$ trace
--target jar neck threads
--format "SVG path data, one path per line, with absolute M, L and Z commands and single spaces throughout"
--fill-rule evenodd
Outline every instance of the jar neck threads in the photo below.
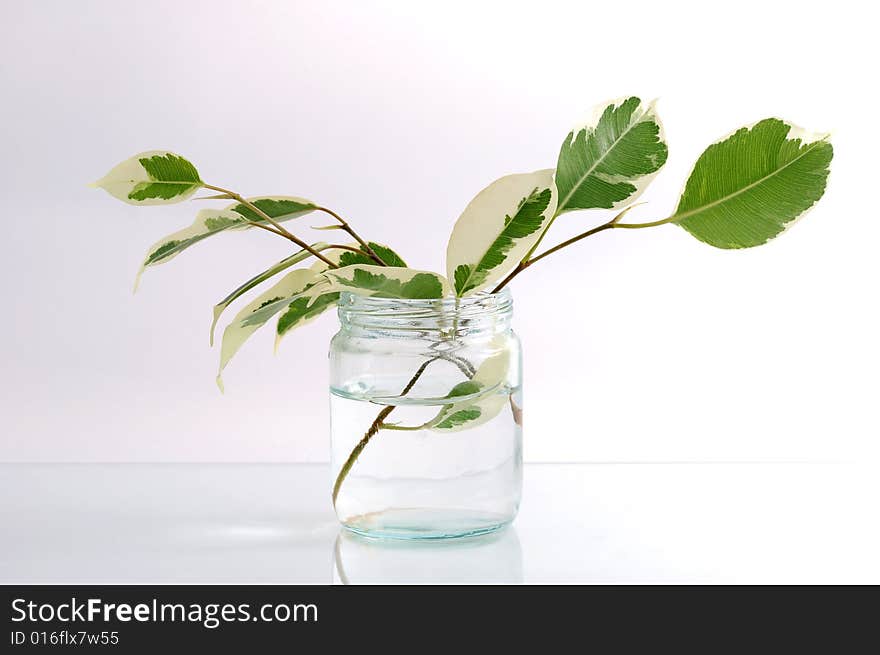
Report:
M 338 305 L 338 313 L 342 329 L 363 336 L 417 338 L 433 335 L 443 339 L 496 334 L 508 331 L 511 323 L 513 304 L 509 289 L 504 289 L 498 293 L 478 293 L 465 298 L 425 299 L 406 299 L 369 297 L 348 293 L 341 293 Z

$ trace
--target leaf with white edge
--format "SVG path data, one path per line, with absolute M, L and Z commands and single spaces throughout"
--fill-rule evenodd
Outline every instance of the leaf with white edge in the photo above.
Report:
M 488 358 L 479 366 L 471 379 L 457 384 L 445 398 L 458 399 L 441 409 L 437 416 L 426 424 L 430 430 L 440 432 L 453 432 L 482 425 L 497 416 L 509 400 L 509 393 L 504 388 L 509 369 L 510 354 L 503 349 Z
M 639 98 L 631 97 L 606 103 L 597 107 L 591 120 L 584 127 L 570 132 L 562 146 L 558 160 L 555 179 L 559 192 L 558 215 L 573 210 L 599 208 L 610 209 L 637 198 L 667 160 L 668 151 L 661 124 L 652 104 L 644 106 Z
M 198 212 L 194 221 L 189 227 L 168 235 L 151 246 L 136 276 L 135 289 L 138 287 L 141 275 L 145 269 L 169 261 L 186 249 L 211 236 L 227 230 L 240 230 L 252 228 L 254 222 L 264 224 L 268 222 L 244 205 L 236 202 L 222 209 L 204 209 Z M 316 205 L 310 201 L 301 198 L 282 196 L 269 196 L 249 199 L 249 201 L 276 221 L 281 222 L 300 217 L 315 209 Z
M 394 267 L 406 268 L 407 264 L 396 252 L 386 246 L 373 242 L 366 243 L 387 266 Z M 356 264 L 372 265 L 376 263 L 370 256 L 362 252 L 356 253 L 349 251 L 343 252 L 338 261 L 341 267 Z M 351 244 L 359 248 L 359 244 Z
M 356 265 L 323 271 L 319 268 L 326 265 L 320 262 L 311 268 L 294 270 L 283 277 L 280 281 L 243 308 L 225 329 L 222 340 L 220 364 L 217 379 L 218 386 L 222 389 L 222 371 L 248 338 L 273 317 L 292 307 L 297 307 L 293 315 L 281 315 L 280 320 L 285 333 L 317 317 L 337 300 L 339 292 L 346 291 L 369 296 L 415 298 L 440 298 L 449 290 L 443 276 L 411 269 Z M 396 293 L 404 295 L 388 295 Z
M 361 251 L 356 252 L 346 249 L 336 249 L 328 250 L 325 254 L 326 258 L 339 267 L 344 267 L 361 264 L 366 265 L 375 265 L 375 261 L 362 251 L 359 243 L 353 242 L 342 244 L 350 248 L 356 248 Z M 367 244 L 378 253 L 382 253 L 383 261 L 386 256 L 393 263 L 388 266 L 406 268 L 406 263 L 396 252 L 387 246 L 373 242 Z M 323 261 L 316 261 L 311 268 L 318 272 L 324 272 L 329 268 Z
M 213 307 L 213 319 L 210 332 L 210 342 L 213 346 L 216 325 L 221 315 L 231 303 L 248 291 L 277 274 L 309 258 L 312 254 L 305 250 L 302 250 L 280 261 L 268 269 L 255 276 L 240 286 Z M 358 259 L 349 263 L 371 263 L 372 261 L 367 255 L 354 253 L 344 250 L 332 249 L 330 244 L 320 242 L 309 245 L 314 251 L 321 252 L 331 261 L 335 264 L 340 264 L 343 257 L 348 254 L 352 255 Z M 322 273 L 328 266 L 319 260 L 310 269 Z M 397 260 L 402 261 L 391 249 L 371 242 L 371 247 L 379 248 L 388 253 L 392 253 Z M 296 323 L 291 316 L 284 322 L 292 327 Z M 351 247 L 358 247 L 357 243 L 347 244 Z
M 698 159 L 687 182 L 675 214 L 671 219 L 699 240 L 718 248 L 731 249 L 757 246 L 765 243 L 782 232 L 786 226 L 811 208 L 824 195 L 833 149 L 826 136 L 811 135 L 778 119 L 772 118 L 760 121 L 750 128 L 741 128 L 727 138 L 710 146 Z
M 270 217 L 279 222 L 302 216 L 316 209 L 317 205 L 313 202 L 304 198 L 289 196 L 262 196 L 253 198 L 247 198 L 248 202 Z M 244 217 L 250 222 L 266 223 L 265 219 L 245 204 L 235 203 L 228 208 Z M 249 227 L 241 224 L 236 227 Z
M 511 175 L 500 178 L 481 191 L 468 205 L 454 226 L 447 249 L 447 276 L 454 281 L 455 292 L 458 297 L 479 291 L 499 280 L 513 268 L 539 238 L 544 228 L 556 211 L 557 199 L 552 168 L 532 173 Z
M 314 298 L 304 296 L 296 299 L 287 306 L 279 317 L 276 326 L 275 348 L 276 352 L 282 338 L 294 329 L 301 327 L 337 303 L 339 298 L 339 292 L 331 292 L 319 295 Z
M 240 310 L 224 331 L 221 346 L 220 363 L 217 378 L 217 385 L 223 390 L 222 372 L 231 359 L 251 335 L 274 316 L 288 307 L 291 303 L 300 298 L 314 299 L 321 295 L 323 288 L 329 286 L 322 274 L 310 269 L 297 269 L 284 276 L 281 280 Z
M 368 265 L 351 265 L 325 271 L 324 275 L 332 284 L 334 290 L 345 291 L 359 295 L 389 298 L 414 299 L 437 299 L 445 297 L 449 292 L 448 282 L 443 276 L 430 272 L 411 269 Z
M 146 151 L 120 163 L 94 184 L 118 199 L 130 204 L 139 205 L 169 204 L 182 201 L 193 195 L 203 184 L 195 167 L 185 158 L 167 151 Z
M 213 346 L 216 325 L 220 317 L 227 307 L 239 297 L 264 281 L 311 256 L 308 251 L 301 250 L 271 267 L 265 271 L 252 278 L 231 293 L 213 308 L 213 319 L 210 334 L 210 342 Z M 322 243 L 315 243 L 310 246 L 315 250 L 323 253 L 326 258 L 335 264 L 339 265 L 341 256 L 349 251 L 332 249 L 330 244 Z M 327 268 L 327 264 L 322 261 L 318 260 L 309 269 L 316 275 L 324 272 Z M 284 322 L 288 326 L 285 333 L 297 323 L 292 316 L 287 318 Z M 365 261 L 370 259 L 365 255 L 363 255 Z M 327 309 L 331 305 L 326 305 L 322 308 Z M 358 244 L 346 244 L 354 247 Z
M 275 349 L 277 349 L 283 337 L 334 305 L 340 294 L 336 291 L 318 296 L 313 302 L 309 299 L 303 298 L 297 300 L 290 304 L 278 318 L 276 329 Z M 364 253 L 356 253 L 346 250 L 332 250 L 327 253 L 329 259 L 340 266 L 345 266 L 359 263 L 369 265 L 373 263 L 372 259 Z M 406 267 L 404 260 L 394 251 L 389 247 L 373 242 L 368 242 L 369 247 L 373 249 L 389 266 L 400 267 Z M 311 270 L 326 271 L 327 265 L 319 261 L 314 264 Z M 352 247 L 357 247 L 357 244 L 348 244 Z
M 213 307 L 213 318 L 210 331 L 210 344 L 213 346 L 216 325 L 223 312 L 237 299 L 250 290 L 274 276 L 312 256 L 310 252 L 305 250 L 301 250 L 283 259 L 264 271 L 253 277 L 230 293 Z M 309 245 L 314 251 L 321 252 L 330 247 L 328 243 L 318 242 Z

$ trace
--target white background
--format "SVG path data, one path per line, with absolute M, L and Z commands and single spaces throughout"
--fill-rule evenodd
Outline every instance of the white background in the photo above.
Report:
M 227 370 L 225 397 L 214 387 L 217 353 L 207 348 L 211 306 L 238 283 L 288 253 L 285 242 L 260 231 L 218 237 L 145 274 L 140 293 L 130 294 L 135 270 L 150 243 L 192 221 L 193 203 L 157 208 L 130 207 L 86 186 L 117 162 L 141 150 L 169 148 L 194 160 L 205 180 L 251 194 L 301 194 L 336 208 L 372 239 L 393 244 L 416 267 L 442 271 L 446 240 L 456 217 L 474 194 L 499 175 L 553 166 L 562 138 L 597 102 L 627 94 L 658 98 L 670 146 L 669 162 L 630 218 L 647 221 L 669 215 L 692 163 L 705 146 L 739 126 L 773 114 L 834 136 L 835 158 L 828 193 L 814 211 L 783 237 L 762 248 L 727 253 L 698 243 L 676 227 L 604 233 L 545 261 L 515 281 L 516 324 L 526 351 L 526 458 L 531 461 L 766 460 L 861 459 L 877 455 L 878 364 L 876 157 L 876 35 L 864 3 L 549 2 L 501 3 L 250 2 L 3 2 L 0 45 L 3 225 L 0 289 L 5 313 L 0 324 L 0 461 L 323 461 L 327 459 L 326 344 L 336 325 L 332 313 L 289 338 L 274 358 L 269 330 L 252 340 Z M 566 215 L 555 223 L 548 245 L 608 218 L 596 212 Z

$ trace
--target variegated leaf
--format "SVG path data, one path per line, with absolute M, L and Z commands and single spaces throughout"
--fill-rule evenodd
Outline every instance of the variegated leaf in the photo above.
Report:
M 779 234 L 792 222 L 812 207 L 824 194 L 834 150 L 825 135 L 809 134 L 778 119 L 764 119 L 750 128 L 741 128 L 727 138 L 707 148 L 695 164 L 672 220 L 698 239 L 715 247 L 729 249 L 753 247 L 765 243 Z
M 506 350 L 502 350 L 488 358 L 479 366 L 472 378 L 455 386 L 446 397 L 455 400 L 451 404 L 445 405 L 434 419 L 426 425 L 433 431 L 440 432 L 454 432 L 475 427 L 493 419 L 509 401 L 509 395 L 504 388 L 509 369 L 510 355 Z
M 447 250 L 447 276 L 454 282 L 455 294 L 460 297 L 482 290 L 499 280 L 517 264 L 540 236 L 544 228 L 556 211 L 557 198 L 552 168 L 527 174 L 510 175 L 495 181 L 478 194 L 468 205 L 454 226 Z
M 318 316 L 337 299 L 339 292 L 346 291 L 360 295 L 384 297 L 411 298 L 442 298 L 448 291 L 448 284 L 442 276 L 412 269 L 362 265 L 358 264 L 324 271 L 314 268 L 294 270 L 283 277 L 279 282 L 242 309 L 224 331 L 221 347 L 221 357 L 217 381 L 222 390 L 222 371 L 248 338 L 274 316 L 296 304 L 300 315 L 286 320 L 293 320 L 297 327 Z
M 186 249 L 211 236 L 229 230 L 238 230 L 251 228 L 253 222 L 266 224 L 265 220 L 248 207 L 237 202 L 221 209 L 204 209 L 198 212 L 194 222 L 188 227 L 167 236 L 155 243 L 149 250 L 136 276 L 135 289 L 137 289 L 141 275 L 145 269 L 169 261 Z M 281 222 L 300 217 L 314 210 L 316 206 L 313 202 L 301 198 L 285 196 L 264 196 L 247 200 L 276 221 Z
M 299 299 L 290 304 L 279 317 L 276 326 L 276 334 L 275 345 L 276 351 L 282 339 L 294 329 L 304 325 L 306 321 L 335 305 L 339 295 L 338 290 L 318 296 L 312 303 L 305 299 Z M 326 253 L 327 258 L 341 266 L 347 266 L 357 264 L 371 265 L 373 261 L 368 255 L 347 250 L 331 250 Z M 384 245 L 373 242 L 368 242 L 368 246 L 390 267 L 406 267 L 405 261 L 392 249 Z M 322 262 L 318 261 L 312 266 L 313 270 L 324 272 L 328 267 Z M 352 247 L 358 247 L 357 243 L 347 244 Z
M 169 204 L 179 202 L 188 198 L 203 185 L 195 166 L 182 157 L 168 151 L 146 151 L 120 163 L 93 185 L 102 188 L 114 197 L 130 204 L 144 205 Z
M 314 299 L 319 295 L 321 287 L 329 287 L 329 283 L 323 278 L 321 273 L 308 269 L 297 269 L 287 274 L 276 284 L 242 308 L 224 331 L 221 346 L 220 363 L 217 378 L 217 384 L 223 390 L 222 373 L 225 367 L 249 337 L 273 317 L 288 307 L 291 303 L 300 298 Z
M 287 305 L 279 317 L 276 326 L 275 348 L 276 353 L 282 339 L 296 328 L 301 327 L 316 318 L 328 309 L 336 305 L 340 295 L 338 291 L 331 291 L 313 297 L 305 296 L 297 298 Z
M 437 299 L 445 297 L 449 292 L 449 285 L 444 277 L 435 273 L 410 269 L 357 264 L 326 271 L 324 275 L 331 283 L 334 290 L 345 291 L 360 295 L 389 298 L 416 299 Z
M 263 282 L 312 256 L 308 250 L 301 250 L 278 262 L 271 267 L 253 277 L 237 288 L 213 307 L 213 318 L 210 331 L 210 343 L 213 347 L 215 329 L 218 321 L 223 312 L 237 299 Z M 330 244 L 318 242 L 309 245 L 314 251 L 322 252 L 329 248 Z M 324 256 L 332 257 L 329 253 Z
M 601 104 L 594 111 L 593 118 L 584 126 L 570 133 L 563 144 L 559 155 L 555 178 L 559 196 L 557 215 L 574 210 L 596 208 L 614 208 L 625 202 L 631 202 L 640 194 L 666 161 L 668 153 L 661 124 L 652 104 L 645 107 L 638 97 L 632 97 Z
M 397 253 L 387 246 L 373 242 L 366 242 L 370 249 L 383 261 L 386 266 L 406 268 L 407 264 Z M 337 263 L 341 266 L 347 266 L 355 264 L 360 264 L 371 265 L 376 263 L 369 255 L 362 253 L 357 253 L 349 251 L 343 251 L 340 256 Z M 360 248 L 359 244 L 354 243 L 349 245 Z

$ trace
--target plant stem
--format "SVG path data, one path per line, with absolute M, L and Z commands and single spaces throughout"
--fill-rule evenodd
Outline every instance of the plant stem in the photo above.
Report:
M 597 233 L 614 228 L 637 229 L 657 226 L 672 222 L 675 217 L 647 223 L 633 224 L 619 223 L 620 219 L 631 209 L 638 205 L 631 205 L 617 214 L 614 218 L 607 222 L 569 239 L 530 259 L 529 258 L 545 235 L 546 229 L 526 256 L 509 275 L 505 278 L 493 289 L 492 293 L 497 293 L 517 275 L 536 262 L 555 252 Z M 332 493 L 332 500 L 335 505 L 340 488 L 361 453 L 372 438 L 382 429 L 395 430 L 416 430 L 426 426 L 397 426 L 385 424 L 385 420 L 393 411 L 396 406 L 388 405 L 379 412 L 362 438 L 354 448 L 341 468 L 337 476 Z M 466 359 L 450 355 L 438 355 L 425 361 L 418 369 L 399 395 L 404 396 L 411 390 L 430 364 L 440 358 L 456 364 L 468 379 L 473 377 L 475 369 Z M 522 425 L 522 412 L 510 395 L 510 406 L 516 423 Z M 336 217 L 343 225 L 347 225 L 343 220 L 328 210 L 318 208 Z M 365 244 L 358 238 L 359 243 Z
M 332 496 L 334 506 L 342 484 L 362 451 L 370 440 L 381 430 L 390 427 L 385 424 L 385 420 L 391 413 L 395 406 L 389 404 L 379 412 L 362 438 L 354 448 L 341 468 L 334 485 Z M 443 359 L 454 363 L 469 380 L 474 376 L 475 368 L 470 362 L 463 358 L 444 354 L 433 356 L 421 364 L 412 377 L 407 383 L 399 395 L 404 396 L 409 393 L 431 363 L 438 360 Z
M 238 193 L 224 188 L 207 184 L 202 185 L 206 188 L 218 191 L 246 206 L 273 226 L 286 237 L 294 236 L 286 230 L 283 226 Z
M 612 222 L 608 222 L 565 241 L 553 247 L 539 255 L 528 260 L 527 265 L 531 265 L 549 255 L 561 249 L 588 237 L 608 229 L 612 229 L 617 226 Z
M 327 247 L 327 249 L 335 249 L 344 250 L 356 253 L 363 255 L 368 255 L 368 253 L 365 253 L 362 249 L 352 246 L 340 244 L 332 244 Z
M 291 233 L 271 217 L 249 201 L 236 192 L 220 187 L 207 184 L 203 184 L 204 188 L 214 190 L 226 194 L 255 213 L 275 228 L 275 231 L 311 254 L 326 264 L 331 268 L 337 268 L 337 265 L 313 248 L 308 244 Z M 253 221 L 244 216 L 252 225 L 261 226 L 259 222 Z
M 335 507 L 337 497 L 342 484 L 360 454 L 374 435 L 379 431 L 384 420 L 393 410 L 395 406 L 389 405 L 382 409 L 372 423 L 365 434 L 352 451 L 340 470 L 335 482 L 332 494 L 332 501 Z
M 413 426 L 406 426 L 394 424 L 384 422 L 380 425 L 380 429 L 395 431 L 416 431 L 424 429 L 429 425 L 429 423 Z
M 659 226 L 670 223 L 677 220 L 681 220 L 682 216 L 671 216 L 664 219 L 646 223 L 627 224 L 623 223 L 617 223 L 614 227 L 628 229 L 635 229 Z
M 528 251 L 527 251 L 522 260 L 524 262 L 528 261 L 532 256 L 549 231 L 550 228 L 555 220 L 560 214 L 556 213 L 550 219 L 547 225 L 536 241 Z M 499 285 L 495 291 L 501 288 Z
M 366 254 L 380 265 L 388 266 L 369 245 L 366 241 L 361 238 L 349 224 L 343 218 L 333 211 L 324 207 L 317 207 L 316 210 L 326 213 L 336 219 L 344 230 L 358 242 Z
M 247 216 L 241 216 L 253 226 L 270 232 L 277 235 L 287 238 L 284 233 L 270 225 L 250 220 Z M 208 196 L 193 198 L 193 200 L 206 200 L 227 199 L 231 200 L 236 198 L 225 193 L 214 196 Z
M 457 365 L 464 375 L 469 379 L 475 375 L 476 369 L 467 359 L 453 355 L 447 355 L 442 358 L 446 359 Z
M 249 221 L 252 226 L 260 228 L 287 239 L 287 237 L 285 234 L 271 226 L 259 222 Z M 247 217 L 243 217 L 247 220 Z
M 591 229 L 567 240 L 532 258 L 525 257 L 491 292 L 496 293 L 506 286 L 511 280 L 524 270 L 547 256 L 579 241 L 603 231 L 616 228 L 635 229 L 653 227 L 670 223 L 677 218 L 674 216 L 656 221 L 646 223 L 626 224 L 619 222 L 622 217 L 640 202 L 624 209 L 608 222 Z M 529 254 L 535 249 L 533 248 Z
M 362 438 L 352 451 L 338 473 L 332 493 L 332 499 L 334 506 L 342 484 L 360 454 L 372 438 L 381 428 L 384 421 L 394 409 L 395 405 L 388 405 L 379 412 Z M 441 357 L 435 357 L 425 361 L 417 370 L 399 395 L 405 395 L 410 391 L 430 364 Z

